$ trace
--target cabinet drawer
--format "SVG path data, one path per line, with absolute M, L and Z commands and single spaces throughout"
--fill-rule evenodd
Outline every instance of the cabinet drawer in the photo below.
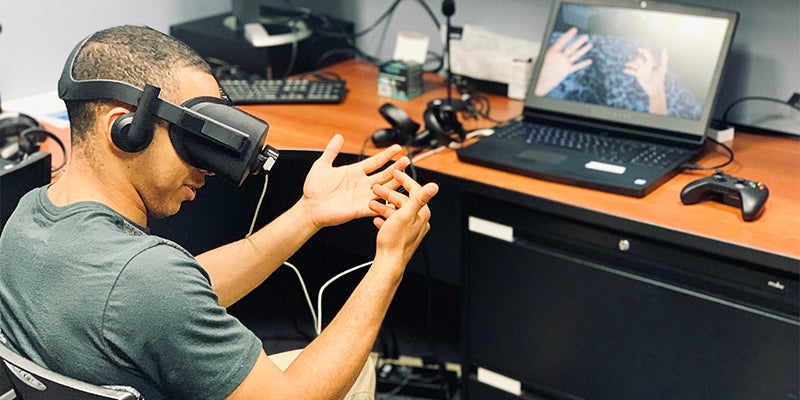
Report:
M 796 284 L 797 276 L 771 269 L 769 265 L 736 264 L 735 260 L 681 247 L 621 230 L 589 224 L 521 207 L 478 198 L 467 201 L 465 211 L 471 220 L 464 244 L 464 282 L 465 370 L 481 367 L 521 381 L 524 392 L 541 394 L 544 398 L 577 398 L 597 400 L 642 399 L 787 399 L 800 398 L 798 356 L 800 349 L 800 331 L 796 300 L 789 302 L 784 295 L 755 287 L 731 273 L 782 279 L 786 288 Z M 626 249 L 617 246 L 620 237 L 630 238 Z

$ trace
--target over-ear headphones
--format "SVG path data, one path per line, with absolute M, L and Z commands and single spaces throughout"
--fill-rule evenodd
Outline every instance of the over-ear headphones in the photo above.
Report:
M 142 150 L 147 147 L 152 140 L 153 135 L 146 132 L 137 136 L 131 134 L 130 129 L 135 113 L 130 112 L 123 115 L 113 122 L 111 129 L 112 140 L 117 147 L 126 152 L 137 152 Z M 145 136 L 145 138 L 141 138 L 141 136 Z
M 60 98 L 65 101 L 84 101 L 106 99 L 116 100 L 134 107 L 135 111 L 122 116 L 113 123 L 111 131 L 113 143 L 125 152 L 138 152 L 147 148 L 153 139 L 156 116 L 170 123 L 169 137 L 179 156 L 190 165 L 210 171 L 240 186 L 249 175 L 261 172 L 267 173 L 275 163 L 279 152 L 265 143 L 269 126 L 266 122 L 236 108 L 222 99 L 213 97 L 201 97 L 190 99 L 179 106 L 159 97 L 160 88 L 147 84 L 141 89 L 122 81 L 99 79 L 77 81 L 72 74 L 73 67 L 77 54 L 89 39 L 88 37 L 74 48 L 68 58 L 59 81 L 58 90 Z
M 438 99 L 428 103 L 426 110 L 423 115 L 426 130 L 429 131 L 429 138 L 425 139 L 431 142 L 433 147 L 454 142 L 462 142 L 467 134 L 462 124 L 458 119 L 458 111 L 463 108 L 463 102 L 459 101 L 455 107 L 451 104 Z
M 43 142 L 50 139 L 56 142 L 62 151 L 64 156 L 64 160 L 60 166 L 53 168 L 55 172 L 66 164 L 66 147 L 62 140 L 54 134 L 48 131 L 43 127 L 32 117 L 28 115 L 20 113 L 9 114 L 0 116 L 0 157 L 13 162 L 19 162 L 25 159 L 26 157 L 39 151 Z
M 111 129 L 111 134 L 114 144 L 122 150 L 128 152 L 139 152 L 148 147 L 153 138 L 155 129 L 154 106 L 155 100 L 157 100 L 161 89 L 147 84 L 144 89 L 138 103 L 136 112 L 126 113 L 113 122 Z
M 423 116 L 425 127 L 422 132 L 416 133 L 421 125 L 414 121 L 402 110 L 390 103 L 383 104 L 379 110 L 382 116 L 391 124 L 390 128 L 381 129 L 373 133 L 372 142 L 377 147 L 386 147 L 394 143 L 409 146 L 436 147 L 454 142 L 462 142 L 465 136 L 465 131 L 457 116 L 458 109 L 440 100 L 434 100 L 428 104 Z

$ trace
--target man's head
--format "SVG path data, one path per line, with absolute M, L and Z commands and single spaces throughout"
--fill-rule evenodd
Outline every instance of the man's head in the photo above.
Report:
M 179 94 L 180 84 L 176 74 L 183 69 L 196 69 L 210 74 L 210 68 L 203 58 L 183 43 L 169 36 L 148 27 L 126 25 L 106 29 L 93 34 L 84 44 L 76 56 L 71 73 L 76 80 L 90 80 L 99 79 L 121 81 L 143 89 L 146 83 L 161 88 L 161 97 L 180 104 Z M 93 100 L 91 101 L 66 101 L 67 109 L 71 124 L 73 145 L 80 145 L 96 121 L 95 117 L 103 111 L 116 106 L 127 106 L 119 102 L 111 100 Z
M 192 200 L 210 172 L 192 165 L 179 156 L 171 141 L 168 122 L 145 113 L 145 117 L 155 123 L 148 126 L 152 136 L 144 147 L 133 152 L 120 147 L 114 139 L 115 124 L 137 110 L 136 103 L 101 94 L 94 97 L 94 91 L 83 97 L 69 95 L 71 89 L 81 88 L 76 82 L 113 81 L 138 91 L 148 85 L 161 88 L 156 97 L 176 105 L 196 97 L 220 97 L 219 87 L 204 60 L 184 44 L 162 33 L 146 27 L 120 26 L 98 32 L 87 39 L 67 62 L 65 68 L 69 82 L 60 81 L 59 94 L 64 96 L 71 124 L 73 153 L 67 173 L 79 177 L 82 187 L 94 188 L 94 197 L 134 220 L 146 225 L 147 217 L 160 218 L 175 214 L 183 201 Z
M 72 126 L 73 148 L 73 166 L 83 167 L 83 178 L 92 176 L 92 180 L 121 183 L 104 190 L 119 191 L 124 202 L 134 204 L 138 220 L 147 221 L 145 215 L 159 217 L 171 215 L 178 211 L 181 202 L 194 198 L 196 189 L 202 186 L 206 175 L 216 173 L 240 185 L 251 173 L 269 171 L 278 153 L 270 147 L 264 148 L 268 125 L 263 121 L 235 108 L 220 98 L 220 89 L 206 62 L 192 50 L 177 40 L 147 27 L 121 26 L 100 31 L 80 43 L 69 56 L 59 82 L 59 96 L 65 101 Z
M 211 171 L 240 185 L 248 175 L 269 170 L 277 154 L 274 150 L 263 150 L 268 127 L 265 122 L 233 107 L 227 100 L 220 99 L 220 90 L 207 65 L 196 53 L 175 39 L 145 27 L 122 26 L 101 31 L 80 43 L 69 57 L 59 82 L 59 95 L 67 104 L 68 112 L 73 123 L 73 138 L 88 156 L 93 144 L 82 145 L 89 136 L 88 132 L 104 129 L 97 126 L 98 118 L 112 108 L 124 108 L 128 112 L 115 120 L 111 128 L 111 137 L 115 146 L 124 152 L 138 153 L 146 149 L 158 130 L 152 125 L 161 120 L 161 127 L 168 126 L 170 140 L 181 158 L 193 166 Z M 191 86 L 198 83 L 203 84 L 201 88 Z

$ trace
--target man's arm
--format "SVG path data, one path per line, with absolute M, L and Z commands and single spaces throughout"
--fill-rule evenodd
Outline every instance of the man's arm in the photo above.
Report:
M 212 286 L 219 297 L 219 303 L 226 308 L 236 302 L 259 285 L 321 228 L 340 224 L 361 217 L 374 216 L 375 212 L 369 209 L 370 200 L 376 198 L 371 189 L 373 185 L 390 185 L 393 190 L 399 184 L 393 181 L 392 171 L 405 169 L 409 160 L 402 158 L 384 170 L 374 173 L 402 151 L 399 146 L 392 146 L 373 156 L 354 164 L 334 168 L 332 164 L 344 144 L 341 135 L 334 135 L 322 155 L 313 165 L 306 178 L 301 199 L 287 211 L 250 236 L 199 255 L 195 257 L 209 274 Z
M 300 203 L 297 203 L 264 227 L 245 238 L 198 255 L 196 259 L 209 274 L 212 286 L 219 298 L 219 305 L 227 307 L 239 300 L 259 285 L 279 267 L 311 237 L 318 229 L 309 222 L 309 218 Z
M 376 255 L 373 264 L 337 315 L 320 335 L 306 347 L 284 373 L 269 360 L 263 350 L 250 373 L 235 391 L 229 396 L 228 400 L 257 399 L 284 399 L 288 398 L 319 399 L 342 398 L 354 383 L 365 363 L 376 338 L 387 309 L 401 281 L 406 264 L 429 229 L 430 212 L 426 204 L 439 190 L 432 182 L 422 187 L 401 171 L 395 171 L 394 176 L 409 192 L 408 198 L 392 189 L 391 184 L 375 185 L 373 189 L 375 196 L 385 200 L 387 204 L 371 201 L 369 207 L 376 214 L 375 225 L 379 227 Z

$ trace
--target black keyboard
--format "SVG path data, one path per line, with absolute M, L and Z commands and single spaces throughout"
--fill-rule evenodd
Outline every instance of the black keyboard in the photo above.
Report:
M 520 122 L 494 129 L 496 136 L 518 140 L 530 144 L 540 144 L 561 147 L 593 155 L 600 160 L 612 163 L 631 163 L 657 167 L 666 167 L 686 152 L 682 149 L 635 141 L 621 138 L 604 136 L 597 133 L 590 133 L 571 129 L 525 122 Z
M 266 79 L 244 80 L 229 79 L 231 80 L 220 80 L 220 86 L 231 101 L 235 104 L 303 104 L 336 103 L 342 102 L 345 94 L 345 80 L 286 80 L 282 79 L 270 80 Z

